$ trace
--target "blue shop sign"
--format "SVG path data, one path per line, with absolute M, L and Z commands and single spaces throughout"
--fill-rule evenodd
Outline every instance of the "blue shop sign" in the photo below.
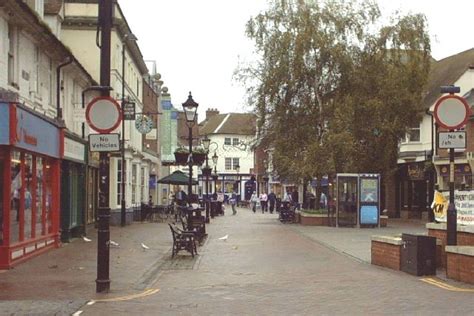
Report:
M 59 158 L 60 156 L 60 146 L 59 142 L 60 138 L 60 130 L 52 124 L 36 116 L 21 108 L 17 107 L 16 112 L 16 147 L 25 149 L 30 151 L 47 155 L 52 157 Z
M 0 145 L 5 145 L 9 144 L 9 108 L 7 103 L 0 103 Z

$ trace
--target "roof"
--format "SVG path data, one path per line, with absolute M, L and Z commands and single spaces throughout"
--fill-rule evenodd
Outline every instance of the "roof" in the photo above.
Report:
M 451 85 L 455 83 L 466 71 L 470 66 L 474 65 L 474 48 L 469 50 L 468 50 L 433 63 L 431 67 L 430 76 L 427 87 L 427 94 L 424 99 L 424 105 L 427 109 L 434 104 L 437 99 L 441 96 L 440 90 L 440 86 Z
M 220 134 L 250 135 L 255 135 L 256 131 L 256 115 L 251 113 L 229 113 L 227 114 L 216 114 L 211 117 L 200 123 L 199 135 Z
M 46 0 L 44 3 L 44 13 L 46 14 L 50 14 L 54 15 L 59 13 L 62 7 L 62 0 Z

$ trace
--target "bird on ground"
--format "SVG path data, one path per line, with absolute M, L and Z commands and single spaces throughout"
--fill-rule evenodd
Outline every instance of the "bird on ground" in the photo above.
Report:
M 82 237 L 85 242 L 91 242 L 92 240 L 84 236 Z
M 228 235 L 226 235 L 217 239 L 225 241 L 228 239 Z
M 109 240 L 109 244 L 113 246 L 118 247 L 120 246 L 119 243 L 116 242 L 112 240 Z
M 143 243 L 141 243 L 141 247 L 146 250 L 150 249 L 148 246 Z

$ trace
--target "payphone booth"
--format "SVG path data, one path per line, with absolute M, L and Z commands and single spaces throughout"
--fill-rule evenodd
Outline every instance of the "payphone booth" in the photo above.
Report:
M 366 226 L 375 226 L 380 227 L 380 174 L 358 174 L 349 173 L 345 174 L 336 174 L 337 197 L 336 202 L 336 226 L 361 227 L 361 225 Z

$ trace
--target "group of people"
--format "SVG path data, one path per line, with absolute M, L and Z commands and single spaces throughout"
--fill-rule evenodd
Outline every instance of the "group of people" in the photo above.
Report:
M 250 199 L 250 201 L 252 206 L 252 210 L 255 214 L 257 209 L 257 205 L 260 204 L 262 212 L 262 214 L 269 211 L 271 215 L 274 212 L 277 198 L 274 192 L 272 190 L 268 195 L 266 192 L 262 192 L 259 197 L 256 192 L 257 191 L 254 191 Z

